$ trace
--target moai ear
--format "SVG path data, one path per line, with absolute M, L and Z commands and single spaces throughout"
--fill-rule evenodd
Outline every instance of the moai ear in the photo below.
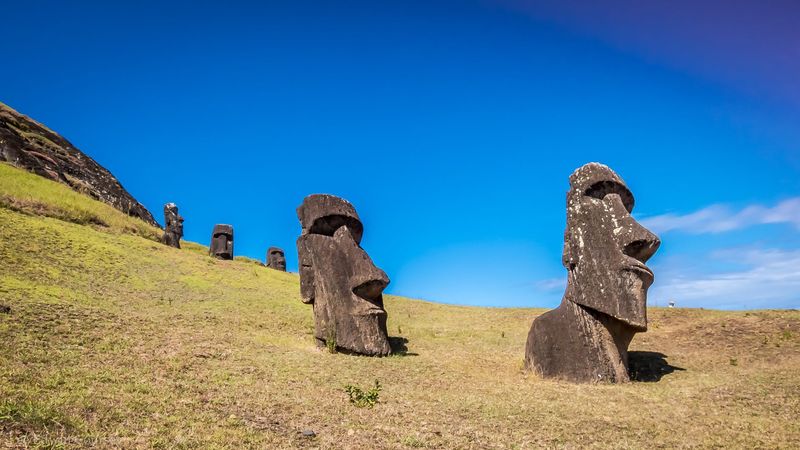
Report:
M 300 278 L 300 283 L 301 299 L 303 303 L 309 304 L 313 304 L 315 300 L 315 277 L 312 262 L 312 257 L 307 245 L 308 243 L 309 235 L 302 235 L 297 239 L 298 261 L 298 266 Z
M 579 258 L 577 250 L 575 247 L 575 239 L 573 239 L 572 233 L 567 229 L 564 234 L 564 239 L 565 239 L 562 252 L 562 263 L 564 267 L 568 270 L 573 270 L 578 263 L 579 262 Z
M 579 254 L 576 247 L 577 243 L 572 229 L 573 221 L 570 213 L 571 209 L 570 200 L 571 200 L 570 191 L 567 194 L 567 222 L 564 234 L 564 243 L 562 253 L 562 265 L 568 270 L 572 270 L 578 263 Z

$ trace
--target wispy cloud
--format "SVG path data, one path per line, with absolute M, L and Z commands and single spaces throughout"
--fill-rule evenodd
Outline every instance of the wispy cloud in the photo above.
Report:
M 791 223 L 800 231 L 800 197 L 795 197 L 783 201 L 773 206 L 751 205 L 739 210 L 735 210 L 725 205 L 716 204 L 685 215 L 667 214 L 642 219 L 641 223 L 656 233 L 663 233 L 671 231 L 682 231 L 695 234 L 718 233 L 746 228 L 755 225 L 766 224 Z
M 669 300 L 676 300 L 679 306 L 697 306 L 730 309 L 755 308 L 800 308 L 800 250 L 758 249 L 730 249 L 716 252 L 710 257 L 717 262 L 733 262 L 745 268 L 731 271 L 701 274 L 696 272 L 696 266 L 683 269 L 679 266 L 656 271 L 656 282 L 649 295 L 651 303 L 663 305 Z
M 534 283 L 535 289 L 542 291 L 562 291 L 566 288 L 567 278 L 566 273 L 562 277 L 546 279 L 539 280 Z

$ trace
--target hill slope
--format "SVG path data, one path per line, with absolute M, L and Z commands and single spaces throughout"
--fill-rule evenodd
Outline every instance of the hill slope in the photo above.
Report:
M 66 187 L 1 164 L 0 180 L 17 179 L 17 183 L 0 183 L 0 196 L 6 199 L 0 209 L 0 303 L 12 307 L 12 314 L 0 314 L 0 447 L 97 448 L 398 448 L 679 447 L 797 447 L 800 443 L 800 311 L 729 312 L 651 309 L 651 331 L 636 336 L 632 344 L 640 378 L 660 381 L 610 385 L 578 385 L 541 379 L 521 371 L 525 336 L 533 318 L 543 310 L 457 307 L 388 296 L 389 331 L 401 353 L 387 358 L 356 357 L 319 351 L 313 346 L 311 308 L 300 302 L 297 275 L 277 272 L 245 260 L 224 261 L 207 258 L 204 246 L 188 243 L 180 250 L 157 244 L 154 229 L 103 204 L 81 196 L 65 200 L 56 192 L 71 193 Z M 349 384 L 369 388 L 377 379 L 383 386 L 378 403 L 372 410 L 351 405 L 342 387 Z M 23 191 L 13 186 L 23 182 L 35 187 Z M 301 435 L 306 428 L 315 431 L 315 438 Z
M 82 152 L 61 136 L 27 116 L 21 114 L 0 102 L 0 161 L 5 161 L 44 177 L 60 182 L 79 192 L 84 193 L 113 206 L 122 212 L 141 219 L 154 226 L 158 226 L 150 212 L 130 195 L 110 172 Z

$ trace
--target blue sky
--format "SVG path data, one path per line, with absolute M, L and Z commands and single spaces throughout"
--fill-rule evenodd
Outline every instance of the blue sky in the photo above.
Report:
M 589 160 L 611 165 L 628 183 L 637 199 L 634 214 L 660 235 L 664 244 L 651 261 L 656 277 L 649 303 L 718 308 L 800 307 L 800 36 L 800 7 L 793 2 L 652 1 L 612 0 L 605 9 L 574 1 L 504 1 L 314 2 L 72 2 L 5 3 L 0 34 L 7 47 L 0 79 L 0 101 L 50 126 L 110 170 L 160 219 L 163 203 L 176 201 L 185 219 L 186 239 L 207 244 L 214 223 L 234 224 L 237 254 L 263 259 L 269 245 L 286 248 L 289 270 L 297 270 L 295 239 L 301 230 L 294 211 L 307 193 L 338 194 L 354 203 L 365 224 L 363 247 L 393 280 L 386 292 L 451 303 L 498 306 L 554 306 L 560 299 L 566 274 L 560 263 L 569 173 Z

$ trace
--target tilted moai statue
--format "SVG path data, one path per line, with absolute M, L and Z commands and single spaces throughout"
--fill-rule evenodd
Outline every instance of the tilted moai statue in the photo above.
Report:
M 285 255 L 283 250 L 277 247 L 270 247 L 267 252 L 266 262 L 266 266 L 273 269 L 286 272 L 286 262 Z
M 659 238 L 639 224 L 631 215 L 635 200 L 624 181 L 608 166 L 591 162 L 576 170 L 570 177 L 570 189 L 567 194 L 567 220 L 562 261 L 568 272 L 567 287 L 560 306 L 535 319 L 528 335 L 525 358 L 525 367 L 547 377 L 560 378 L 578 382 L 629 382 L 627 348 L 635 333 L 647 331 L 646 294 L 654 279 L 653 272 L 644 264 L 656 251 L 660 244 Z
M 297 212 L 303 231 L 297 242 L 302 302 L 313 305 L 315 324 L 315 337 L 319 344 L 335 345 L 337 349 L 353 353 L 375 356 L 383 356 L 391 353 L 386 326 L 387 314 L 384 309 L 382 293 L 390 280 L 382 270 L 375 266 L 367 254 L 360 246 L 363 230 L 362 224 L 353 206 L 345 200 L 331 195 L 316 194 L 306 197 Z
M 233 258 L 234 254 L 233 243 L 233 228 L 231 225 L 223 224 L 214 225 L 209 251 L 210 255 L 217 258 L 229 260 Z
M 178 206 L 174 203 L 168 203 L 164 205 L 164 211 L 165 221 L 164 234 L 162 237 L 162 243 L 176 248 L 180 248 L 180 240 L 183 235 L 183 226 L 184 218 L 178 214 Z

